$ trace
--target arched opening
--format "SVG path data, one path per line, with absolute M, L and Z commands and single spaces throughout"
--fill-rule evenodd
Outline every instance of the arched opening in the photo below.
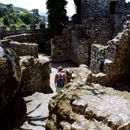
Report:
M 81 21 L 81 0 L 74 0 L 74 1 L 76 8 L 77 19 L 77 23 L 80 23 Z
M 67 8 L 67 14 L 70 18 L 71 22 L 75 24 L 80 23 L 81 19 L 81 0 L 66 0 L 68 1 Z
M 129 3 L 130 1 L 130 0 L 125 0 L 125 3 Z
M 75 7 L 74 0 L 67 0 L 68 3 L 66 8 L 67 10 L 67 16 L 72 17 L 76 12 Z

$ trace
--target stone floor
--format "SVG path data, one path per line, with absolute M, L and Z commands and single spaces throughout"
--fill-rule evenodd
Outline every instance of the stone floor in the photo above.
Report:
M 125 91 L 123 92 L 115 90 L 112 88 L 102 86 L 98 84 L 93 83 L 92 86 L 85 85 L 83 86 L 78 86 L 73 84 L 72 86 L 67 89 L 61 94 L 51 101 L 50 105 L 49 107 L 51 111 L 49 120 L 47 122 L 47 128 L 50 130 L 60 130 L 58 129 L 67 130 L 118 130 L 130 130 L 130 93 L 129 93 Z
M 62 65 L 65 69 L 73 67 L 74 67 L 76 66 L 71 63 L 67 62 L 61 63 L 52 63 L 52 65 L 50 77 L 50 84 L 53 91 L 53 93 L 47 94 L 37 92 L 30 96 L 24 98 L 24 99 L 26 103 L 27 110 L 26 115 L 26 120 L 21 127 L 22 130 L 45 130 L 45 122 L 49 113 L 48 109 L 48 105 L 49 101 L 53 96 L 57 94 L 56 89 L 54 83 L 54 77 L 57 71 L 56 68 L 60 65 Z
M 61 65 L 66 69 L 73 69 L 77 67 L 73 64 L 68 62 L 63 62 L 61 63 L 52 63 L 51 66 L 50 83 L 50 85 L 53 91 L 53 93 L 44 94 L 44 93 L 37 92 L 32 95 L 25 97 L 24 98 L 24 107 L 26 103 L 26 114 L 24 111 L 25 116 L 24 123 L 22 123 L 18 126 L 22 126 L 20 127 L 21 128 L 17 127 L 11 130 L 45 130 L 45 126 L 46 120 L 48 116 L 49 113 L 48 108 L 48 104 L 51 98 L 57 94 L 56 89 L 54 83 L 54 77 L 57 71 L 57 67 Z M 81 68 L 83 67 L 76 69 L 77 70 L 75 74 L 76 76 L 74 77 L 81 77 L 84 82 L 86 81 L 86 74 L 90 73 L 89 72 L 86 68 L 86 67 Z M 13 112 L 16 113 L 15 111 L 17 111 L 17 113 L 23 115 L 21 109 L 17 110 L 19 105 L 19 109 L 21 107 L 19 101 L 17 102 L 17 106 Z M 80 79 L 76 79 L 76 80 L 80 81 Z M 127 90 L 126 87 L 125 90 Z M 84 77 L 85 74 L 85 79 Z M 12 115 L 11 118 L 12 120 Z M 123 91 L 122 89 L 121 91 Z M 120 86 L 119 87 L 120 89 Z

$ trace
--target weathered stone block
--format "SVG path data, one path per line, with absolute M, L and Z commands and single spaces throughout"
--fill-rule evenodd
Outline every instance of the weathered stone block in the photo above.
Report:
M 0 114 L 1 112 L 6 105 L 8 105 L 8 104 L 14 97 L 18 91 L 19 89 L 21 76 L 21 72 L 19 64 L 19 59 L 16 54 L 12 49 L 8 47 L 9 48 L 6 48 L 2 45 L 0 43 L 0 77 L 1 75 L 0 82 Z
M 21 86 L 22 91 L 23 93 L 27 93 L 31 94 L 37 91 L 40 91 L 45 92 L 50 89 L 50 62 L 47 60 L 40 59 L 34 58 L 30 56 L 23 56 L 25 57 L 21 57 L 20 61 L 22 73 Z

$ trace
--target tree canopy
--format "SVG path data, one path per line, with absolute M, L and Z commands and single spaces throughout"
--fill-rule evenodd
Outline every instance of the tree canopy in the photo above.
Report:
M 47 0 L 47 1 L 46 5 L 47 3 L 48 15 L 48 26 L 51 31 L 55 34 L 61 34 L 65 25 L 66 25 L 67 19 L 67 15 L 66 17 L 67 10 L 66 12 L 65 6 L 67 5 L 67 1 L 65 0 Z
M 81 0 L 74 0 L 74 2 L 76 6 L 77 19 L 77 22 L 80 23 L 81 19 Z
M 7 26 L 7 27 L 12 24 L 15 24 L 18 29 L 20 25 L 28 25 L 32 23 L 32 22 L 37 20 L 38 18 L 38 16 L 35 16 L 28 11 L 28 10 L 21 8 L 15 7 L 11 4 L 7 5 L 0 3 L 0 24 L 3 24 Z

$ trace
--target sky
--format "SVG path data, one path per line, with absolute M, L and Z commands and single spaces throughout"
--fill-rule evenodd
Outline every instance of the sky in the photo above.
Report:
M 130 2 L 130 0 L 126 0 L 126 2 Z
M 39 9 L 39 12 L 43 12 L 46 13 L 47 12 L 46 5 L 46 0 L 0 0 L 1 3 L 8 4 L 13 4 L 15 6 L 25 8 L 29 10 L 33 9 L 37 9 L 35 8 Z M 68 13 L 67 14 L 68 16 L 72 16 L 75 12 L 75 7 L 73 1 L 74 0 L 66 0 L 68 1 L 67 10 Z M 129 2 L 130 0 L 126 0 L 126 2 Z
M 39 12 L 43 12 L 46 13 L 47 12 L 46 7 L 46 0 L 0 0 L 1 3 L 8 4 L 13 4 L 15 6 L 24 8 L 29 10 L 33 9 L 37 9 L 35 8 L 39 9 Z M 67 11 L 68 16 L 72 16 L 75 12 L 75 7 L 73 1 L 74 0 L 68 0 Z

